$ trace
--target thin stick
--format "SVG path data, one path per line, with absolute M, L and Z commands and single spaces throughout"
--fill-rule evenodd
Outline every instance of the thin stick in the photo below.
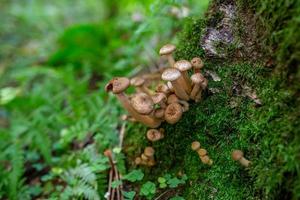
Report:
M 111 185 L 113 177 L 113 171 L 114 170 L 110 169 L 109 174 L 109 180 L 108 189 L 108 193 L 109 195 L 107 199 L 110 199 L 111 193 L 111 188 L 112 190 Z
M 171 190 L 168 190 L 166 191 L 161 194 L 156 198 L 153 200 L 158 200 L 162 197 Z
M 123 123 L 120 130 L 119 139 L 119 147 L 122 148 L 123 144 L 123 143 L 125 132 L 126 123 Z

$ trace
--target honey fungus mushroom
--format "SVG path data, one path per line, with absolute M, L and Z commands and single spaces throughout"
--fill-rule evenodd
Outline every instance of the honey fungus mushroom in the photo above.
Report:
M 132 106 L 129 100 L 129 99 L 125 93 L 125 90 L 129 87 L 130 83 L 129 79 L 125 77 L 116 77 L 111 80 L 105 87 L 106 92 L 111 92 L 116 95 L 116 96 L 119 100 L 123 106 L 129 113 L 130 115 L 138 121 L 152 128 L 154 128 L 158 127 L 161 123 L 161 121 L 154 118 L 146 115 L 142 115 L 135 110 Z
M 201 142 L 195 141 L 193 143 L 192 141 L 191 148 L 193 151 L 197 151 L 200 147 L 201 146 L 200 143 Z
M 149 129 L 146 134 L 147 139 L 150 141 L 154 142 L 159 140 L 163 138 L 164 136 L 163 132 L 161 130 L 153 129 Z
M 181 75 L 181 78 L 180 76 L 179 80 L 182 84 L 182 88 L 183 86 L 185 90 L 189 95 L 192 89 L 191 85 L 191 81 L 188 74 L 188 69 L 189 71 L 192 67 L 191 63 L 189 61 L 185 60 L 181 60 L 176 62 L 175 61 L 174 67 L 180 71 Z
M 233 154 L 231 155 L 233 160 L 240 162 L 240 164 L 246 167 L 250 167 L 248 166 L 252 163 L 250 161 L 245 158 L 244 157 L 244 153 L 240 150 L 235 150 L 231 153 Z
M 157 93 L 153 95 L 152 94 L 152 99 L 154 104 L 158 106 L 160 107 L 158 108 L 165 108 L 166 106 L 167 97 L 166 96 L 164 93 Z
M 193 81 L 193 88 L 190 94 L 190 98 L 194 100 L 195 100 L 197 95 L 199 94 L 197 93 L 201 93 L 202 87 L 201 83 L 205 81 L 205 79 L 203 75 L 199 73 L 196 73 L 191 76 L 192 83 Z
M 151 93 L 151 92 L 145 85 L 145 79 L 140 77 L 135 77 L 130 80 L 130 84 L 135 87 L 136 87 L 136 91 L 138 92 L 142 92 L 147 94 L 150 95 Z
M 176 123 L 181 119 L 183 111 L 181 105 L 177 103 L 173 103 L 168 105 L 165 111 L 165 115 L 164 116 L 166 121 L 170 124 L 174 124 Z
M 178 97 L 184 100 L 189 100 L 189 97 L 185 90 L 183 89 L 181 83 L 180 85 L 179 79 L 181 76 L 181 74 L 177 69 L 173 68 L 169 68 L 165 70 L 164 71 L 161 76 L 163 80 L 171 82 L 175 93 Z
M 172 53 L 176 50 L 176 46 L 172 44 L 167 44 L 165 45 L 159 50 L 159 54 L 162 56 L 166 56 L 170 65 L 170 67 L 173 67 L 175 62 L 174 57 L 173 59 Z
M 194 73 L 200 73 L 202 68 L 203 68 L 204 65 L 202 60 L 200 60 L 202 59 L 198 57 L 194 57 L 191 61 L 192 67 L 193 65 Z
M 189 109 L 189 103 L 186 101 L 178 99 L 178 97 L 174 94 L 170 94 L 172 95 L 169 95 L 167 100 L 167 104 L 176 103 L 178 103 L 182 105 L 183 111 L 184 112 L 188 111 Z
M 131 104 L 134 109 L 139 113 L 143 115 L 145 115 L 149 114 L 153 111 L 154 107 L 154 103 L 151 97 L 145 93 L 143 93 L 139 92 L 141 93 L 136 93 L 131 99 Z

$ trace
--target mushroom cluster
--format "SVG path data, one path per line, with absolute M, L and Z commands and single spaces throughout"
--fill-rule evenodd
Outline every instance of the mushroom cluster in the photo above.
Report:
M 128 112 L 131 118 L 133 118 L 137 121 L 142 123 L 151 128 L 155 128 L 159 127 L 161 123 L 165 121 L 170 124 L 175 124 L 180 120 L 184 112 L 186 112 L 189 108 L 189 101 L 199 102 L 201 99 L 202 91 L 206 89 L 208 82 L 201 72 L 204 65 L 202 61 L 199 57 L 195 57 L 191 61 L 183 60 L 176 61 L 172 55 L 176 48 L 173 44 L 167 44 L 162 47 L 159 52 L 160 55 L 167 58 L 169 66 L 165 68 L 161 72 L 156 72 L 156 74 L 139 76 L 129 79 L 125 77 L 117 77 L 112 79 L 105 87 L 105 91 L 115 94 L 123 106 Z M 126 90 L 131 86 L 135 88 L 135 93 L 130 95 L 126 94 Z M 154 80 L 150 78 L 156 77 L 157 73 L 159 73 L 160 80 Z M 147 133 L 147 137 L 150 141 L 152 140 Z M 193 71 L 191 76 L 189 75 L 189 71 Z M 152 83 L 155 83 L 154 87 Z
M 195 142 L 192 142 L 191 146 L 192 150 L 197 152 L 201 161 L 203 164 L 212 165 L 213 163 L 212 159 L 210 159 L 210 158 L 207 154 L 207 150 L 203 148 L 201 148 L 201 146 L 199 142 L 197 141 L 193 141 Z
M 135 160 L 135 164 L 138 165 L 144 165 L 152 167 L 153 166 L 156 164 L 154 157 L 155 150 L 151 147 L 146 147 L 140 157 L 137 157 Z

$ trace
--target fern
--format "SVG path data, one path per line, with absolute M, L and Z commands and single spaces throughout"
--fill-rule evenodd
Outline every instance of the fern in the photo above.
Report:
M 23 166 L 24 162 L 24 158 L 23 157 L 24 153 L 20 146 L 19 141 L 15 140 L 15 141 L 12 147 L 10 147 L 10 151 L 9 153 L 11 161 L 12 170 L 9 174 L 8 179 L 9 177 L 9 199 L 13 200 L 17 199 L 18 194 L 18 190 L 22 185 L 21 178 L 24 170 Z
M 68 184 L 61 196 L 62 199 L 68 199 L 71 197 L 84 197 L 85 199 L 94 200 L 100 199 L 100 198 L 98 194 L 98 185 L 96 179 L 96 175 L 89 166 L 85 163 L 78 166 L 66 172 L 63 178 Z

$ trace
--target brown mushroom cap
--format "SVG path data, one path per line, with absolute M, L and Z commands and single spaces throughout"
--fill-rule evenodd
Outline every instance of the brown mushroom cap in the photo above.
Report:
M 192 68 L 192 66 L 190 62 L 186 60 L 179 60 L 181 61 L 177 61 L 174 65 L 174 67 L 178 69 L 180 71 L 186 71 Z
M 196 73 L 192 75 L 191 78 L 191 79 L 194 84 L 198 84 L 202 82 L 204 82 L 205 78 L 204 77 L 201 73 Z
M 157 141 L 162 138 L 162 136 L 161 138 L 162 134 L 159 130 L 155 129 L 149 129 L 146 134 L 148 140 L 152 141 L 153 142 Z
M 142 163 L 142 159 L 140 157 L 136 157 L 138 158 L 135 158 L 135 164 L 138 165 Z
M 128 78 L 124 77 L 116 77 L 112 79 L 105 87 L 106 92 L 110 92 L 111 91 L 115 94 L 121 93 L 122 92 L 128 88 L 130 84 L 130 82 Z
M 232 159 L 236 161 L 241 159 L 243 156 L 244 155 L 242 151 L 238 150 L 234 150 L 232 153 Z
M 181 75 L 181 74 L 177 69 L 173 68 L 167 68 L 167 70 L 166 68 L 162 74 L 161 78 L 166 81 L 174 81 L 178 79 Z
M 179 99 L 175 94 L 171 94 L 171 96 L 170 94 L 167 100 L 168 105 L 169 104 L 174 103 L 178 103 Z
M 192 59 L 191 62 L 192 66 L 197 69 L 199 69 L 203 68 L 204 65 L 202 60 L 200 59 L 202 58 L 196 57 Z
M 152 95 L 152 99 L 154 104 L 158 104 L 162 102 L 166 102 L 167 98 L 165 94 L 163 93 L 154 93 L 156 94 Z
M 191 147 L 193 151 L 197 151 L 200 147 L 200 142 L 196 141 L 194 141 L 193 143 L 192 141 Z
M 169 89 L 167 85 L 162 83 L 160 84 L 158 84 L 156 88 L 156 92 L 167 93 L 169 92 Z
M 202 148 L 200 149 L 198 149 L 197 152 L 199 156 L 203 156 L 207 155 L 207 150 Z
M 153 111 L 154 105 L 152 98 L 145 93 L 136 93 L 131 99 L 131 104 L 132 106 L 138 113 L 146 115 L 147 114 L 151 113 Z
M 147 157 L 144 153 L 142 154 L 141 155 L 141 159 L 144 161 L 148 161 L 149 159 L 148 155 Z
M 182 116 L 182 112 L 183 113 L 181 105 L 177 103 L 173 103 L 168 105 L 165 111 L 165 119 L 168 123 L 173 124 L 174 124 L 179 121 Z
M 160 56 L 161 55 L 165 55 L 173 53 L 176 49 L 176 46 L 172 44 L 168 44 L 164 45 L 159 51 Z
M 201 156 L 200 158 L 202 162 L 202 163 L 207 164 L 210 162 L 210 158 L 206 155 L 205 156 Z
M 143 78 L 139 77 L 135 77 L 131 79 L 130 82 L 131 85 L 134 86 L 138 87 L 143 85 L 145 82 L 145 80 Z
M 148 157 L 152 157 L 154 155 L 155 151 L 152 147 L 146 147 L 144 150 L 144 154 Z

